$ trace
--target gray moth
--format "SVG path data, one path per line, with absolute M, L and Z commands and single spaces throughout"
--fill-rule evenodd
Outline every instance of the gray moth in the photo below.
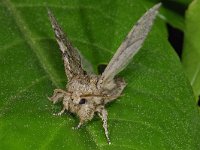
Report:
M 55 18 L 50 10 L 48 10 L 48 13 L 52 27 L 54 31 L 56 39 L 61 51 L 64 64 L 65 71 L 68 81 L 67 85 L 65 90 L 59 89 L 55 89 L 52 97 L 48 97 L 54 104 L 59 101 L 62 101 L 63 105 L 62 110 L 55 115 L 60 115 L 64 113 L 65 110 L 75 114 L 79 117 L 80 121 L 76 127 L 73 127 L 73 129 L 77 129 L 81 127 L 81 125 L 90 120 L 97 114 L 101 118 L 103 122 L 103 126 L 107 140 L 108 144 L 112 144 L 109 137 L 107 121 L 108 119 L 108 113 L 105 107 L 106 104 L 113 101 L 119 97 L 126 86 L 126 83 L 123 78 L 115 76 L 126 67 L 133 57 L 138 51 L 141 47 L 149 32 L 153 24 L 155 18 L 162 3 L 158 3 L 148 10 L 138 21 L 133 27 L 125 39 L 119 47 L 102 74 L 102 75 L 89 74 L 82 68 L 81 59 L 79 53 L 72 45 L 69 40 L 65 35 Z

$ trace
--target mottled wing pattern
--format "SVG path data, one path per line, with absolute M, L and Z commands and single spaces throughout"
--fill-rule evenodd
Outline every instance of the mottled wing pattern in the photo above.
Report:
M 60 50 L 61 50 L 64 62 L 65 70 L 68 80 L 72 80 L 70 79 L 75 76 L 84 74 L 84 71 L 81 66 L 81 60 L 80 56 L 78 52 L 75 48 L 73 48 L 70 42 L 66 36 L 65 35 L 55 18 L 50 10 L 48 10 L 48 13 L 52 27 L 54 30 L 55 35 L 58 45 L 59 43 Z
M 102 75 L 99 81 L 99 84 L 103 85 L 112 81 L 116 74 L 123 70 L 130 61 L 132 57 L 136 54 L 141 47 L 148 34 L 148 33 L 150 30 L 154 20 L 158 12 L 159 6 L 160 8 L 161 3 L 157 4 L 147 11 L 139 20 L 136 24 L 131 30 L 126 38 L 120 46 L 109 63 Z

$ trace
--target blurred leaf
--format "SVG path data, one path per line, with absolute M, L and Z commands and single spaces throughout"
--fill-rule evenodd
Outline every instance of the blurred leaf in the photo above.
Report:
M 185 24 L 184 17 L 185 11 L 187 8 L 189 4 L 192 0 L 163 0 L 161 1 L 163 6 L 163 7 L 161 11 L 160 17 L 164 20 L 169 24 L 174 27 L 179 29 L 183 31 L 185 30 Z M 152 1 L 156 3 L 156 2 L 160 2 L 157 0 L 152 0 L 148 2 L 151 3 L 152 3 Z
M 183 31 L 185 30 L 185 28 L 184 17 L 180 15 L 175 12 L 170 10 L 171 9 L 165 8 L 163 9 L 161 10 L 163 11 L 161 11 L 163 15 L 161 16 L 163 19 L 164 20 L 168 23 L 174 27 Z
M 128 84 L 124 92 L 124 96 L 108 106 L 109 120 L 109 129 L 112 145 L 108 145 L 105 138 L 101 120 L 97 117 L 77 131 L 70 129 L 78 123 L 78 119 L 74 116 L 67 113 L 61 117 L 51 115 L 60 109 L 60 105 L 53 105 L 48 101 L 47 96 L 52 94 L 54 88 L 65 88 L 66 79 L 59 49 L 57 45 L 47 16 L 46 5 L 51 9 L 73 43 L 81 52 L 84 58 L 90 61 L 95 71 L 99 64 L 108 62 L 135 22 L 143 15 L 147 8 L 151 8 L 153 4 L 146 0 L 120 1 L 111 0 L 103 1 L 79 1 L 75 0 L 67 1 L 48 1 L 48 3 L 26 0 L 2 0 L 0 6 L 0 16 L 1 22 L 0 35 L 0 86 L 1 90 L 0 97 L 0 149 L 4 150 L 13 149 L 88 149 L 154 149 L 198 149 L 199 145 L 198 141 L 200 136 L 199 127 L 199 115 L 193 99 L 192 91 L 188 82 L 182 70 L 179 60 L 167 40 L 167 35 L 165 23 L 162 19 L 158 17 L 149 36 L 141 50 L 130 64 L 120 75 L 124 77 Z
M 200 42 L 199 44 L 200 36 L 200 11 L 199 13 L 200 7 L 200 0 L 194 0 L 189 7 L 186 14 L 186 27 L 184 43 L 184 49 L 182 59 L 183 65 L 188 76 L 191 84 L 193 88 L 195 94 L 195 98 L 198 99 L 198 97 L 200 94 Z

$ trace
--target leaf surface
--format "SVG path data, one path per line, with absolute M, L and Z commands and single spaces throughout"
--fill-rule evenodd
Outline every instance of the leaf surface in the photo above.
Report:
M 112 144 L 108 146 L 104 133 L 101 120 L 97 117 L 77 131 L 71 129 L 78 123 L 78 119 L 72 115 L 67 113 L 60 117 L 51 115 L 60 110 L 62 105 L 53 105 L 48 101 L 47 96 L 50 96 L 55 88 L 65 88 L 66 79 L 59 49 L 54 37 L 47 14 L 46 7 L 47 5 L 53 12 L 74 46 L 78 48 L 87 61 L 91 63 L 94 70 L 97 70 L 98 64 L 107 63 L 133 25 L 144 13 L 149 8 L 154 5 L 147 0 L 137 1 L 117 1 L 113 0 L 103 1 L 79 1 L 75 0 L 67 1 L 49 1 L 46 3 L 33 1 L 11 0 L 3 0 L 0 4 L 0 34 L 1 32 L 0 41 L 0 91 L 0 149 L 80 149 L 84 150 L 93 149 L 175 149 L 199 149 L 198 141 L 200 136 L 199 131 L 199 115 L 193 98 L 193 94 L 190 86 L 183 72 L 178 58 L 168 42 L 165 22 L 161 17 L 157 17 L 154 25 L 143 47 L 124 71 L 119 75 L 124 77 L 128 85 L 124 91 L 124 95 L 120 98 L 107 106 L 109 117 L 108 121 L 110 136 Z

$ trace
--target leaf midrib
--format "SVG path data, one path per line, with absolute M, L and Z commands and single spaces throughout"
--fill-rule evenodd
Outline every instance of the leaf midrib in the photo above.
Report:
M 12 15 L 15 22 L 21 33 L 24 38 L 24 39 L 30 47 L 32 51 L 36 54 L 36 56 L 38 59 L 42 67 L 49 77 L 50 79 L 56 87 L 59 87 L 59 83 L 57 79 L 57 76 L 54 69 L 53 69 L 51 65 L 49 65 L 48 61 L 45 61 L 45 56 L 43 56 L 41 52 L 41 48 L 38 45 L 34 44 L 35 42 L 31 35 L 31 33 L 29 29 L 27 24 L 23 20 L 18 11 L 14 6 L 9 0 L 4 0 L 3 2 L 7 9 L 11 14 Z
M 191 82 L 192 87 L 194 85 L 197 78 L 200 73 L 200 64 L 198 64 L 196 68 L 197 68 L 195 72 L 192 77 Z

